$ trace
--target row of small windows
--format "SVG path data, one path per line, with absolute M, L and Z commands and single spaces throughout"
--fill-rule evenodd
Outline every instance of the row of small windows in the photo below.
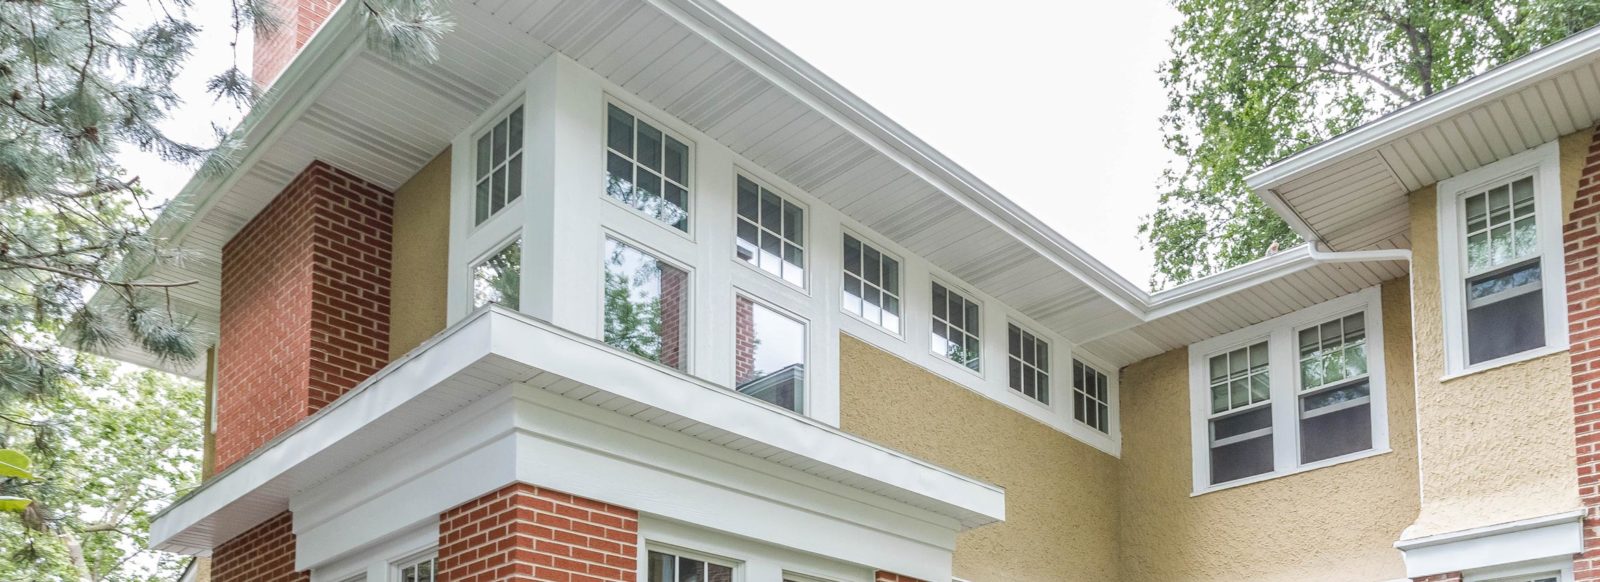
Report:
M 636 356 L 681 370 L 688 369 L 689 271 L 609 235 L 605 241 L 602 338 L 606 343 Z M 606 195 L 655 220 L 682 231 L 688 231 L 690 148 L 685 143 L 616 105 L 608 105 L 606 131 Z M 805 322 L 740 294 L 735 305 L 735 384 L 738 391 L 794 411 L 804 408 Z M 799 288 L 806 285 L 805 207 L 742 174 L 736 177 L 735 258 Z M 901 262 L 849 233 L 843 235 L 842 311 L 899 335 L 902 313 Z M 522 110 L 519 106 L 477 139 L 475 221 L 481 224 L 521 196 Z M 976 372 L 982 372 L 981 305 L 963 292 L 934 281 L 931 287 L 932 352 Z M 1015 324 L 1008 324 L 1008 386 L 1017 393 L 1046 405 L 1051 404 L 1049 343 Z M 472 299 L 474 308 L 493 303 L 519 309 L 521 242 L 515 239 L 472 265 Z M 1100 432 L 1110 433 L 1107 376 L 1074 359 L 1074 418 Z

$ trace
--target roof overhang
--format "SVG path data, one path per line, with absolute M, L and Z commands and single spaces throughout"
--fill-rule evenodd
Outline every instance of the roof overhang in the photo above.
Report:
M 1592 28 L 1491 70 L 1291 156 L 1247 177 L 1248 186 L 1306 240 L 1320 242 L 1337 251 L 1409 247 L 1407 195 L 1415 190 L 1591 126 L 1600 118 L 1600 28 Z
M 1004 520 L 1004 490 L 869 442 L 817 421 L 623 353 L 611 347 L 494 305 L 470 316 L 388 366 L 344 396 L 234 465 L 161 513 L 152 523 L 150 542 L 155 549 L 203 556 L 217 545 L 290 508 L 291 497 L 328 480 L 399 443 L 494 392 L 513 385 L 535 389 L 594 406 L 596 414 L 624 416 L 717 445 L 727 455 L 761 460 L 779 474 L 820 478 L 953 523 L 960 530 Z

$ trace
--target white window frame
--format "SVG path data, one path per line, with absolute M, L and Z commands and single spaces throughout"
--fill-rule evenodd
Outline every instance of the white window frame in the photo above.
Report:
M 1437 186 L 1437 223 L 1444 337 L 1446 357 L 1445 379 L 1452 378 L 1568 350 L 1564 255 L 1562 237 L 1562 202 L 1559 143 L 1552 141 L 1529 150 L 1439 182 Z M 1523 176 L 1534 177 L 1535 218 L 1538 230 L 1545 329 L 1545 346 L 1475 364 L 1468 364 L 1466 337 L 1466 255 L 1465 251 L 1464 198 L 1500 183 L 1512 181 Z
M 606 171 L 610 149 L 609 142 L 609 109 L 612 105 L 633 116 L 636 124 L 641 120 L 688 147 L 688 157 L 685 161 L 688 174 L 683 185 L 686 190 L 685 206 L 689 213 L 685 230 L 671 224 L 665 223 L 613 197 L 602 188 L 597 194 L 601 199 L 673 234 L 695 241 L 699 218 L 696 192 L 698 149 L 696 142 L 674 128 L 672 124 L 664 123 L 634 107 L 626 100 L 607 91 L 604 95 L 601 111 L 602 119 L 600 127 L 600 165 L 602 172 Z M 636 157 L 630 159 L 630 163 L 637 164 Z
M 1053 412 L 1061 398 L 1061 394 L 1056 388 L 1061 369 L 1057 364 L 1059 353 L 1056 342 L 1049 335 L 1037 332 L 1033 327 L 1012 317 L 1006 317 L 1007 330 L 1004 361 L 1006 366 L 1003 381 L 1012 394 Z M 1034 397 L 1030 397 L 1018 389 L 1010 386 L 1010 367 L 1014 358 L 1010 353 L 1009 340 L 1009 326 L 1016 326 L 1020 331 L 1034 336 L 1035 341 L 1045 343 L 1048 353 L 1045 362 L 1046 385 L 1042 388 L 1049 394 L 1047 402 L 1043 402 Z M 1108 378 L 1108 398 L 1110 395 L 1110 383 Z M 1025 370 L 1029 365 L 1022 361 Z
M 641 515 L 639 522 L 638 580 L 648 580 L 648 552 L 658 551 L 698 560 L 732 566 L 734 570 L 733 582 L 779 582 L 786 577 L 797 582 L 873 582 L 875 570 L 868 567 L 838 561 L 826 556 L 799 552 L 788 548 L 773 545 L 751 538 L 735 536 L 698 526 Z
M 771 185 L 768 181 L 760 177 L 757 172 L 751 171 L 736 163 L 733 168 L 734 184 L 733 188 L 734 220 L 732 259 L 734 263 L 788 286 L 809 297 L 814 271 L 811 266 L 814 253 L 812 249 L 815 239 L 810 231 L 812 221 L 812 213 L 810 205 L 780 189 Z M 738 187 L 737 183 L 740 177 L 753 182 L 763 191 L 769 191 L 785 202 L 799 208 L 802 213 L 802 224 L 799 230 L 805 242 L 799 246 L 803 254 L 800 268 L 804 271 L 799 285 L 738 257 L 738 243 L 737 224 L 744 219 L 737 212 L 738 196 Z M 758 231 L 765 230 L 764 226 L 757 224 Z M 779 234 L 787 243 L 787 238 Z
M 944 277 L 934 276 L 927 287 L 928 309 L 926 321 L 929 328 L 929 352 L 939 360 L 948 363 L 979 377 L 984 378 L 989 370 L 988 355 L 993 351 L 990 347 L 990 339 L 986 338 L 985 329 L 988 307 L 984 300 L 976 294 L 969 291 L 963 286 L 949 284 Z M 932 298 L 934 285 L 943 287 L 948 295 L 953 292 L 961 296 L 964 302 L 978 306 L 978 321 L 974 330 L 969 333 L 966 323 L 958 330 L 964 335 L 973 335 L 980 345 L 977 357 L 978 368 L 974 369 L 963 362 L 958 362 L 937 350 L 932 343 L 932 327 L 937 316 L 933 312 Z M 945 324 L 954 330 L 954 325 L 948 324 L 948 311 Z
M 1069 378 L 1067 384 L 1072 397 L 1071 402 L 1066 406 L 1068 415 L 1073 421 L 1093 431 L 1105 434 L 1110 434 L 1112 430 L 1112 424 L 1117 414 L 1117 407 L 1115 403 L 1116 393 L 1114 388 L 1116 371 L 1108 373 L 1103 366 L 1083 358 L 1075 357 L 1070 360 L 1074 366 L 1083 365 L 1086 369 L 1106 377 L 1107 389 L 1106 396 L 1107 416 L 1104 420 L 1106 425 L 1104 431 L 1099 428 L 1077 419 L 1076 414 L 1076 394 L 1079 390 L 1070 377 L 1075 372 L 1068 370 Z M 1100 402 L 1096 396 L 1095 403 Z
M 735 285 L 733 289 L 733 308 L 737 311 L 737 302 L 741 297 L 751 301 L 755 305 L 767 308 L 778 314 L 798 323 L 802 326 L 802 364 L 804 368 L 802 379 L 803 387 L 800 410 L 794 411 L 809 417 L 812 406 L 813 351 L 811 343 L 812 325 L 811 320 L 798 312 L 784 307 L 764 298 L 759 294 Z M 729 354 L 730 373 L 734 380 L 733 388 L 737 391 L 738 346 L 736 337 L 732 345 L 733 353 Z M 733 332 L 737 333 L 737 324 Z M 737 320 L 736 313 L 733 319 Z
M 433 561 L 433 576 L 434 580 L 438 580 L 438 550 L 436 548 L 413 554 L 389 562 L 389 579 L 398 582 L 401 580 L 401 573 L 404 568 L 418 564 L 424 561 Z
M 839 256 L 836 264 L 839 272 L 839 287 L 835 290 L 839 298 L 840 311 L 850 317 L 871 327 L 879 330 L 897 339 L 904 340 L 906 336 L 908 304 L 908 288 L 907 263 L 900 254 L 885 249 L 891 248 L 881 243 L 874 237 L 863 236 L 859 230 L 847 227 L 842 229 L 839 239 Z M 864 245 L 869 245 L 883 257 L 893 259 L 897 264 L 897 283 L 899 292 L 896 296 L 900 303 L 899 311 L 896 316 L 898 325 L 893 329 L 884 326 L 880 323 L 869 320 L 860 314 L 849 310 L 844 303 L 843 297 L 844 290 L 843 285 L 844 277 L 855 276 L 848 273 L 843 257 L 845 245 L 844 236 L 849 236 Z
M 465 294 L 466 308 L 469 312 L 480 307 L 474 305 L 476 298 L 476 268 L 513 244 L 523 245 L 518 253 L 525 254 L 527 250 L 523 240 L 521 229 L 517 229 L 503 239 L 489 244 L 477 254 L 470 257 L 465 267 L 466 272 L 465 279 L 467 287 Z M 525 283 L 523 279 L 526 258 L 523 264 L 519 266 L 519 298 L 517 310 L 523 311 L 521 288 Z
M 695 342 L 701 327 L 697 319 L 696 296 L 698 290 L 696 272 L 692 266 L 675 259 L 670 255 L 610 228 L 600 228 L 597 281 L 598 300 L 596 304 L 596 325 L 593 336 L 608 348 L 647 364 L 658 365 L 685 373 L 694 374 L 697 354 Z M 683 365 L 678 368 L 660 362 L 656 362 L 614 346 L 605 341 L 605 302 L 603 298 L 606 272 L 605 262 L 608 258 L 605 245 L 609 239 L 628 246 L 656 260 L 685 272 L 687 281 L 684 318 L 686 326 L 682 349 Z
M 473 311 L 473 269 L 477 264 L 512 240 L 523 236 L 527 220 L 528 200 L 532 197 L 529 186 L 534 161 L 530 144 L 532 111 L 528 106 L 528 95 L 524 86 L 519 85 L 482 114 L 452 142 L 450 196 L 449 268 L 447 276 L 447 320 L 453 323 Z M 523 107 L 522 156 L 522 194 L 479 224 L 475 219 L 476 165 L 476 140 L 484 131 L 490 130 L 512 111 Z M 528 264 L 529 254 L 524 240 L 522 272 L 524 276 L 519 297 L 526 299 L 529 295 Z
M 1390 452 L 1384 345 L 1380 287 L 1372 287 L 1249 327 L 1193 344 L 1189 348 L 1189 373 L 1193 495 L 1232 488 L 1353 461 Z M 1309 463 L 1300 463 L 1298 329 L 1357 312 L 1365 313 L 1372 423 L 1372 446 L 1368 449 Z M 1263 339 L 1268 341 L 1269 372 L 1271 382 L 1269 402 L 1272 411 L 1274 471 L 1214 485 L 1210 484 L 1210 439 L 1211 399 L 1209 377 L 1209 360 L 1212 356 L 1257 343 Z
M 640 562 L 637 579 L 642 580 L 647 580 L 649 576 L 649 552 L 656 552 L 669 554 L 677 558 L 685 558 L 710 564 L 714 564 L 730 568 L 733 572 L 732 578 L 734 582 L 742 582 L 746 581 L 745 568 L 746 561 L 691 548 L 682 545 L 651 540 L 644 542 L 644 550 L 639 552 Z
M 1498 566 L 1463 572 L 1463 582 L 1531 582 L 1554 575 L 1558 582 L 1571 582 L 1575 580 L 1573 559 L 1559 559 L 1528 562 L 1506 566 Z

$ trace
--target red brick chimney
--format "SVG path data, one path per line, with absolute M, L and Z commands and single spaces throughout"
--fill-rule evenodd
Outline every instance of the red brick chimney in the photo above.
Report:
M 270 34 L 256 34 L 254 42 L 252 74 L 258 86 L 264 89 L 273 83 L 318 29 L 340 4 L 340 0 L 270 0 L 269 4 L 279 24 Z

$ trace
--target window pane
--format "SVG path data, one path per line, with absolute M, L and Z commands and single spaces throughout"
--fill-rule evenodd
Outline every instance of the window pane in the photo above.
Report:
M 759 238 L 758 227 L 753 223 L 741 218 L 737 220 L 736 236 L 736 256 L 740 259 L 755 265 L 757 259 L 757 251 Z
M 688 326 L 688 274 L 624 243 L 608 238 L 606 242 L 604 285 L 604 340 L 610 345 L 637 355 L 681 370 L 685 370 Z
M 1545 346 L 1542 292 L 1532 291 L 1467 310 L 1467 338 L 1469 363 L 1479 363 Z
M 1301 419 L 1301 463 L 1308 463 L 1371 449 L 1371 403 L 1364 403 Z
M 607 126 L 607 195 L 658 221 L 684 231 L 688 231 L 689 207 L 687 184 L 688 178 L 688 146 L 649 124 L 635 118 L 613 105 L 609 110 Z
M 758 205 L 759 195 L 759 187 L 753 182 L 740 175 L 737 180 L 737 212 L 739 216 L 747 219 L 754 223 L 759 223 Z
M 687 183 L 689 157 L 687 145 L 669 136 L 665 136 L 664 173 L 666 178 L 681 185 Z
M 633 165 L 620 156 L 613 153 L 607 155 L 607 194 L 620 201 L 633 205 Z
M 507 202 L 514 201 L 519 198 L 522 192 L 522 177 L 521 154 L 519 153 L 508 160 L 507 170 L 508 174 L 506 191 L 508 192 L 506 198 Z
M 797 412 L 802 410 L 804 391 L 804 367 L 806 348 L 805 325 L 742 295 L 736 298 L 736 320 L 735 324 L 736 346 L 736 388 L 740 392 Z
M 1263 436 L 1211 449 L 1211 484 L 1217 484 L 1271 472 L 1273 468 L 1273 435 Z
M 511 243 L 492 256 L 477 264 L 473 269 L 473 307 L 477 308 L 490 303 L 496 303 L 514 310 L 520 309 L 520 240 Z
M 608 147 L 624 156 L 633 157 L 633 129 L 634 117 L 612 104 L 608 109 L 607 142 Z
M 647 582 L 675 582 L 676 576 L 676 558 L 671 555 L 651 550 L 648 554 L 648 565 Z
M 644 122 L 637 122 L 637 148 L 635 160 L 642 166 L 656 172 L 662 172 L 662 151 L 663 145 L 662 140 L 663 136 L 660 130 Z
M 693 560 L 685 558 L 679 558 L 678 563 L 678 582 L 706 582 L 704 577 L 705 563 L 697 560 Z
M 799 245 L 805 245 L 803 238 L 804 213 L 802 208 L 794 204 L 784 201 L 783 236 L 792 243 Z
M 708 564 L 706 570 L 706 582 L 732 582 L 733 578 L 733 568 L 717 564 Z
M 1086 423 L 1091 427 L 1103 433 L 1109 433 L 1109 406 L 1108 387 L 1109 381 L 1106 375 L 1087 364 L 1074 360 L 1073 365 L 1073 379 L 1075 418 Z

